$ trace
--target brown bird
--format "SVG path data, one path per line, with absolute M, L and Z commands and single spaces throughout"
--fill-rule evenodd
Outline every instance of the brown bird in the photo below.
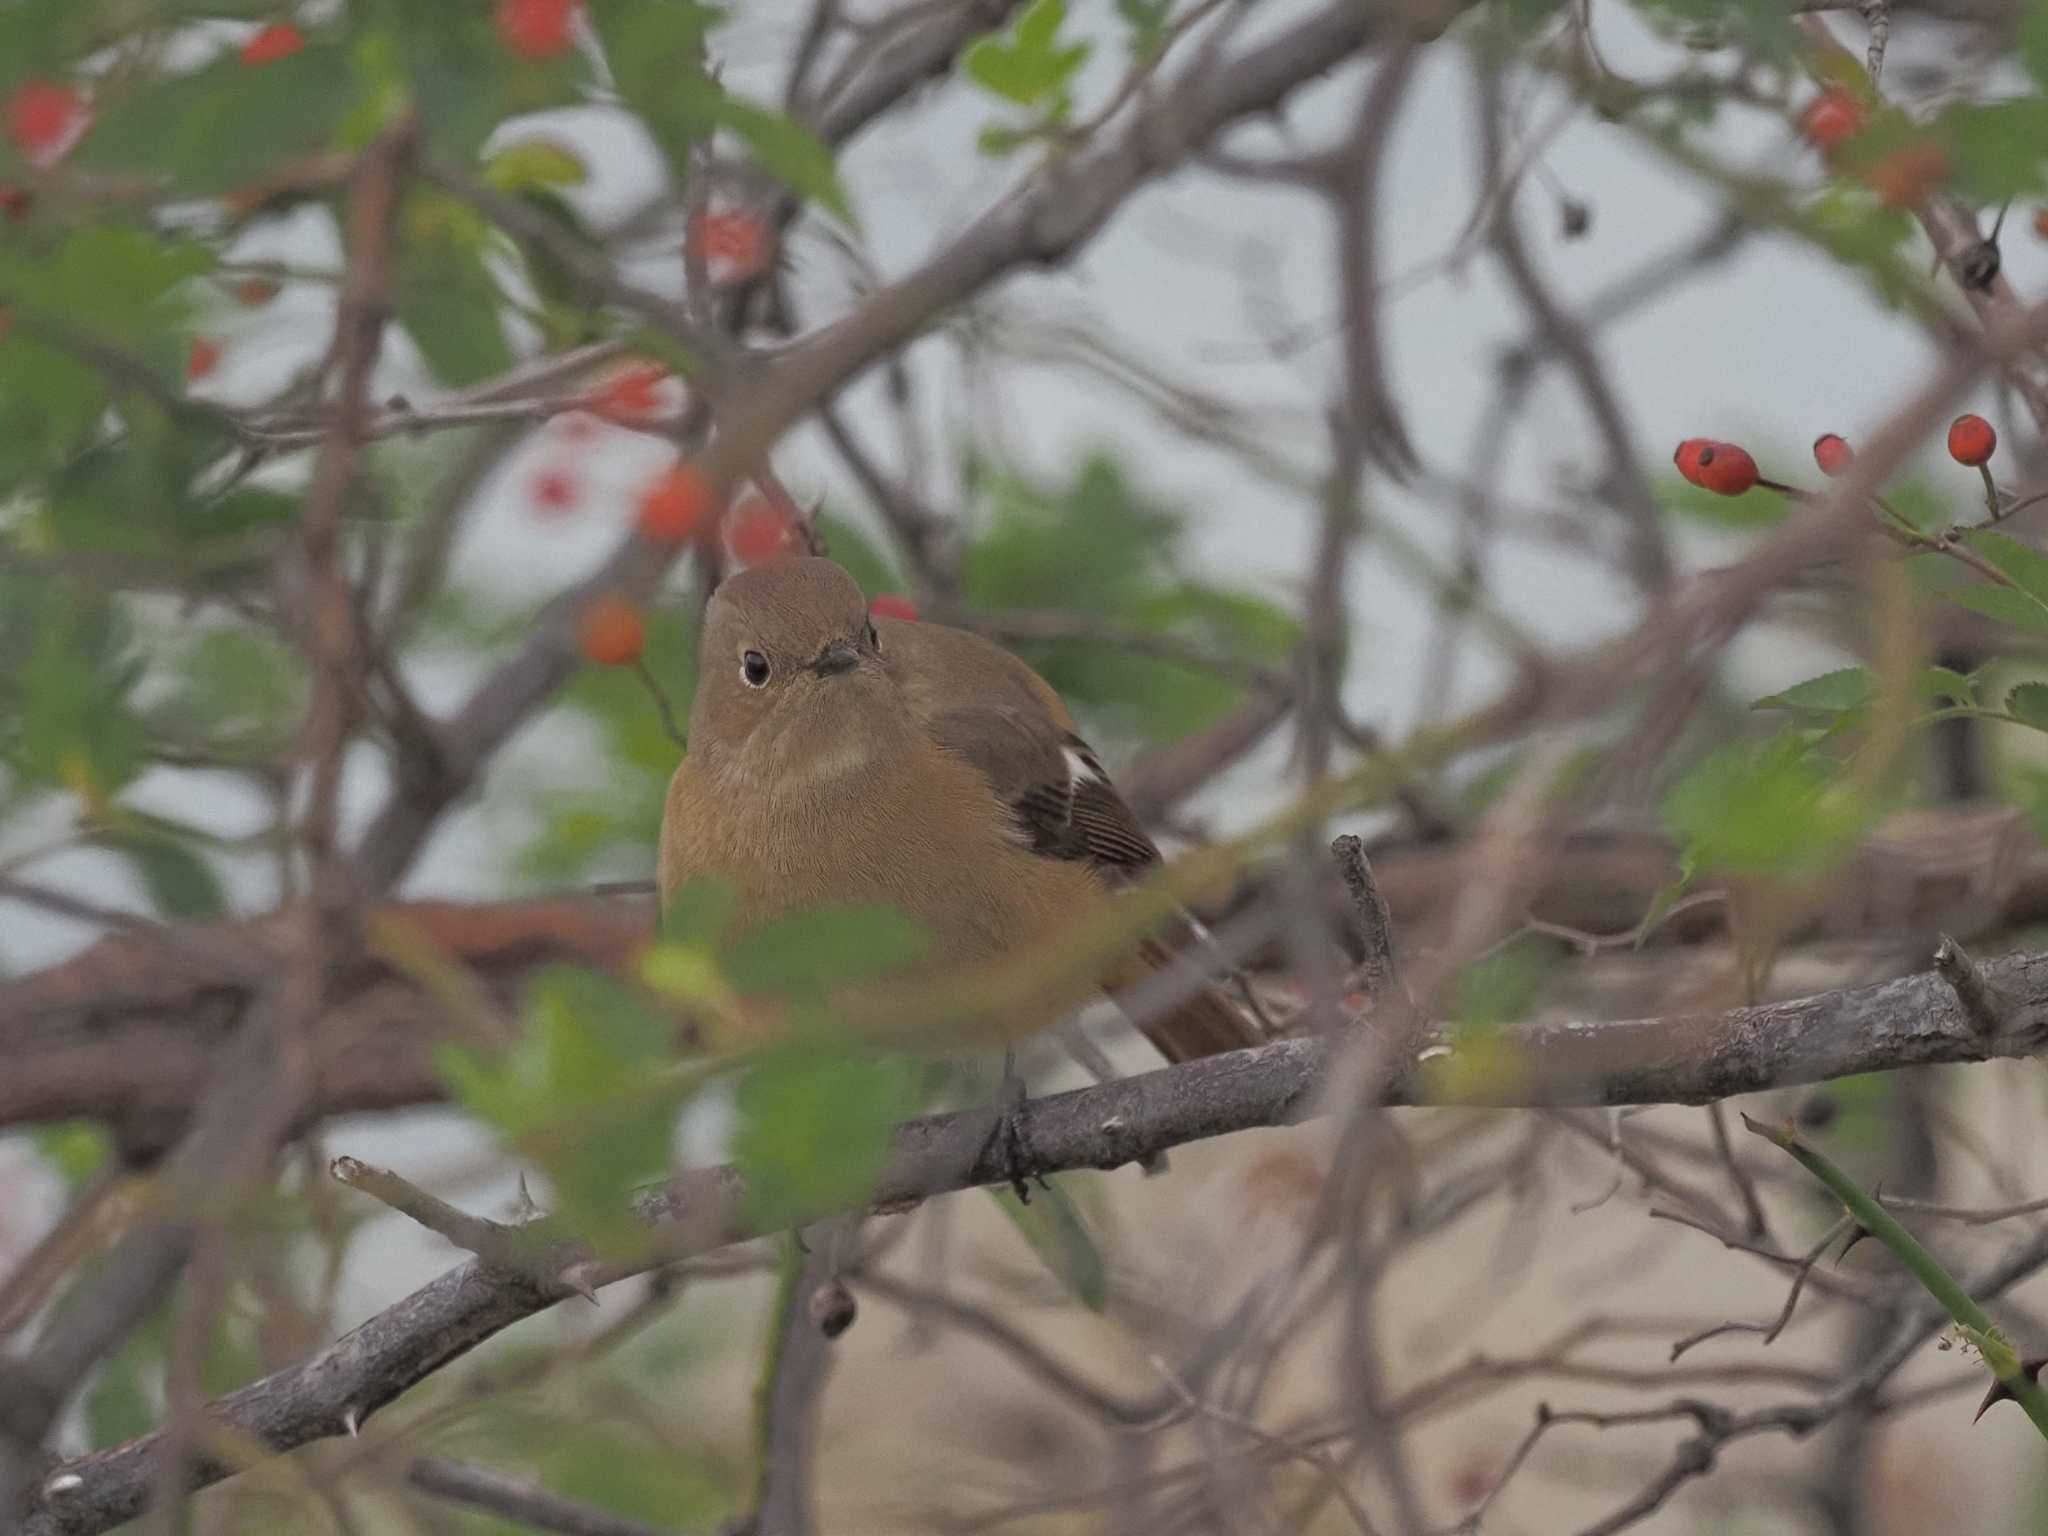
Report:
M 1021 660 L 981 637 L 935 624 L 871 618 L 859 587 L 843 569 L 826 559 L 796 557 L 749 569 L 720 584 L 706 610 L 686 755 L 667 791 L 658 877 L 664 902 L 694 876 L 718 876 L 738 891 L 734 935 L 792 911 L 829 906 L 895 906 L 925 929 L 937 969 L 983 966 L 1030 946 L 1081 936 L 1111 915 L 1114 891 L 1157 867 L 1161 855 L 1117 792 L 1054 690 Z M 1258 1044 L 1260 1032 L 1211 985 L 1145 1027 L 1170 1062 Z M 1027 1014 L 998 1021 L 1005 1037 L 1048 1026 L 1093 989 L 1078 986 L 1037 998 Z M 1152 940 L 1100 982 L 1109 990 L 1130 984 L 1172 956 L 1166 945 Z

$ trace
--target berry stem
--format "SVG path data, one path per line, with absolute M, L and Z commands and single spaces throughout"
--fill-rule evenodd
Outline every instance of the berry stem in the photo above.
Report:
M 1994 523 L 2001 519 L 2000 498 L 1987 463 L 1977 465 L 1984 484 L 1986 503 L 1990 521 Z
M 636 658 L 632 664 L 632 668 L 652 697 L 657 706 L 665 732 L 674 744 L 687 751 L 687 737 L 680 729 L 673 712 L 670 701 L 660 684 L 642 658 Z
M 1758 487 L 1772 491 L 1803 504 L 1816 504 L 1823 499 L 1819 494 L 1765 477 L 1759 477 L 1755 483 Z

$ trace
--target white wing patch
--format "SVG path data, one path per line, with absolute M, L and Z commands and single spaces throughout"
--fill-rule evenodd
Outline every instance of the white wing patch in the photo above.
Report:
M 1063 749 L 1063 755 L 1069 770 L 1069 783 L 1072 788 L 1087 782 L 1104 780 L 1106 776 L 1090 755 L 1069 746 Z

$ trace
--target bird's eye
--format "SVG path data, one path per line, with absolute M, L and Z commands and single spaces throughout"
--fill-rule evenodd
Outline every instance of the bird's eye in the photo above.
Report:
M 767 657 L 758 650 L 749 649 L 744 652 L 742 658 L 742 673 L 744 681 L 751 687 L 759 688 L 765 685 L 770 675 L 770 665 Z

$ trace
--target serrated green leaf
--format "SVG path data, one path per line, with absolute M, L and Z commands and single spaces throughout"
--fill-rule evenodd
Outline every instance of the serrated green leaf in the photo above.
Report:
M 1718 750 L 1691 768 L 1667 794 L 1662 810 L 1693 865 L 1702 872 L 1769 876 L 1809 872 L 1826 867 L 1845 853 L 1876 812 L 1853 778 L 1838 772 L 1791 730 L 1760 744 L 1739 743 Z
M 1022 1203 L 1011 1187 L 991 1187 L 988 1192 L 1047 1269 L 1091 1311 L 1102 1312 L 1108 1301 L 1108 1266 L 1079 1211 L 1060 1180 L 1049 1180 L 1045 1185 L 1034 1187 L 1029 1204 Z
M 2048 634 L 2048 605 L 2025 592 L 2007 587 L 1981 585 L 1952 590 L 1949 595 L 1962 606 L 1985 616 L 2024 630 Z
M 1018 17 L 1008 36 L 998 33 L 979 38 L 967 48 L 963 63 L 970 77 L 1004 99 L 1023 106 L 1041 106 L 1056 116 L 1063 114 L 1068 83 L 1090 54 L 1090 45 L 1084 42 L 1061 46 L 1056 37 L 1066 15 L 1064 0 L 1033 0 Z
M 1975 706 L 1977 699 L 1975 682 L 1972 678 L 1947 667 L 1930 666 L 1921 669 L 1919 675 L 1919 690 L 1928 697 L 1949 700 L 1960 705 Z
M 2010 579 L 2018 589 L 2044 604 L 2048 604 L 2048 556 L 2003 534 L 1988 530 L 1966 532 L 1963 536 L 1965 543 Z

